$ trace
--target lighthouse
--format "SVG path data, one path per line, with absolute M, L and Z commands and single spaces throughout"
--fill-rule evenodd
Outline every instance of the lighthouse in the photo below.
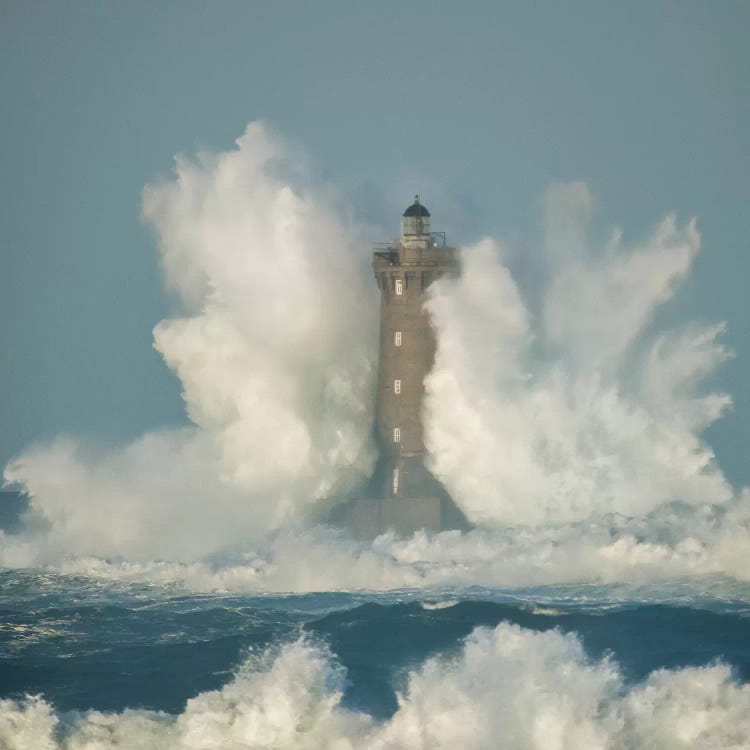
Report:
M 427 291 L 432 282 L 446 274 L 457 274 L 459 269 L 458 249 L 446 245 L 445 233 L 432 231 L 430 212 L 417 195 L 401 216 L 401 234 L 397 241 L 375 245 L 371 266 L 381 294 L 379 354 L 375 427 L 381 457 L 367 493 L 369 497 L 350 505 L 348 524 L 361 535 L 372 536 L 391 529 L 401 534 L 409 534 L 420 528 L 435 531 L 451 528 L 464 528 L 467 523 L 442 486 L 426 467 L 422 417 L 425 378 L 433 367 L 436 346 L 435 335 L 425 304 Z

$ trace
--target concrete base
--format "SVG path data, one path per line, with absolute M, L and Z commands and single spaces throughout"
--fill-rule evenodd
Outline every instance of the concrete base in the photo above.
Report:
M 387 495 L 393 464 L 387 459 L 382 459 L 363 497 L 353 499 L 335 509 L 328 520 L 332 524 L 345 527 L 357 538 L 370 539 L 390 530 L 401 536 L 409 536 L 421 529 L 433 532 L 453 529 L 468 530 L 471 526 L 442 486 L 424 466 L 420 458 L 404 460 L 400 464 L 404 480 L 403 492 L 397 496 Z
M 354 537 L 362 539 L 372 539 L 387 531 L 392 531 L 401 536 L 409 536 L 421 529 L 432 532 L 437 532 L 450 529 L 468 530 L 470 526 L 461 512 L 449 498 L 442 498 L 434 497 L 384 498 L 359 498 L 351 501 L 336 509 L 328 520 L 335 525 L 344 527 L 351 532 Z
M 410 498 L 405 502 L 399 498 L 362 498 L 354 500 L 345 506 L 336 521 L 348 528 L 356 538 L 371 539 L 386 531 L 391 530 L 402 536 L 407 536 L 422 528 L 431 531 L 438 531 L 442 529 L 441 514 L 441 504 L 439 498 L 434 497 Z

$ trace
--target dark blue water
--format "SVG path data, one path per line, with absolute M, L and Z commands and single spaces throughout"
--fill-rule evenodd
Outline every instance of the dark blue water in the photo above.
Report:
M 403 686 L 404 675 L 433 654 L 457 652 L 464 638 L 477 627 L 509 622 L 537 632 L 552 629 L 578 634 L 592 660 L 611 653 L 628 680 L 637 682 L 656 669 L 706 665 L 719 660 L 731 665 L 739 682 L 750 682 L 750 620 L 745 603 L 694 597 L 690 603 L 658 604 L 607 600 L 606 589 L 551 588 L 498 591 L 403 592 L 383 594 L 324 593 L 281 596 L 194 595 L 161 586 L 104 584 L 90 579 L 35 572 L 0 572 L 0 697 L 20 698 L 26 694 L 41 694 L 60 711 L 95 709 L 120 712 L 127 707 L 182 712 L 189 697 L 224 686 L 248 654 L 298 638 L 301 632 L 326 645 L 348 672 L 343 704 L 381 719 L 392 715 L 397 708 L 396 691 Z

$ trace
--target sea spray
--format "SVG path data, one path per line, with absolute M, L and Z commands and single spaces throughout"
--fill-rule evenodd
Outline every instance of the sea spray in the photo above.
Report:
M 261 124 L 253 123 L 229 152 L 178 158 L 175 175 L 146 188 L 143 213 L 156 232 L 167 286 L 175 295 L 181 312 L 155 326 L 155 345 L 180 379 L 191 426 L 149 433 L 121 448 L 105 449 L 68 437 L 29 448 L 7 467 L 4 477 L 26 489 L 32 501 L 26 531 L 0 540 L 0 561 L 7 566 L 47 566 L 112 578 L 179 581 L 190 589 L 247 591 L 466 585 L 514 585 L 545 582 L 663 580 L 672 577 L 722 575 L 747 580 L 746 559 L 750 545 L 750 503 L 745 492 L 730 488 L 701 434 L 727 408 L 730 398 L 700 385 L 730 353 L 721 343 L 722 325 L 659 330 L 652 321 L 688 274 L 701 243 L 696 224 L 667 217 L 641 242 L 624 244 L 620 231 L 599 243 L 590 230 L 593 200 L 585 184 L 553 186 L 546 196 L 544 244 L 537 252 L 546 270 L 534 295 L 521 287 L 497 239 L 464 249 L 463 276 L 433 285 L 429 304 L 438 335 L 437 365 L 427 381 L 426 434 L 433 468 L 478 528 L 469 533 L 417 534 L 405 540 L 387 534 L 368 544 L 312 524 L 331 502 L 357 490 L 374 464 L 370 436 L 373 402 L 377 291 L 369 273 L 366 234 L 336 202 L 333 190 L 310 184 L 299 154 Z
M 252 748 L 305 749 L 325 747 L 347 749 L 421 748 L 425 750 L 458 747 L 474 750 L 537 748 L 624 750 L 637 747 L 677 747 L 731 749 L 745 748 L 750 737 L 750 687 L 738 684 L 723 664 L 654 672 L 641 682 L 629 684 L 613 658 L 590 660 L 578 638 L 555 631 L 533 632 L 515 625 L 501 624 L 494 628 L 477 628 L 456 655 L 436 655 L 408 673 L 394 716 L 383 721 L 341 705 L 344 673 L 328 651 L 303 638 L 271 651 L 265 657 L 249 659 L 223 688 L 195 696 L 178 716 L 132 708 L 119 714 L 94 711 L 58 715 L 44 699 L 0 700 L 0 742 L 7 750 L 93 748 L 104 750 L 144 748 L 209 750 L 218 747 L 239 750 Z

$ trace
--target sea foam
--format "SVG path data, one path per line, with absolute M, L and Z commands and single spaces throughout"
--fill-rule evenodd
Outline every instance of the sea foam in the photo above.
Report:
M 683 507 L 640 519 L 610 517 L 582 523 L 537 528 L 477 529 L 469 532 L 417 533 L 406 539 L 387 533 L 370 542 L 353 540 L 341 532 L 323 527 L 285 530 L 259 543 L 236 549 L 229 554 L 191 562 L 149 561 L 53 554 L 33 537 L 6 537 L 0 544 L 0 564 L 10 567 L 45 568 L 62 574 L 81 575 L 105 580 L 173 584 L 195 592 L 229 591 L 239 593 L 374 590 L 479 586 L 495 588 L 588 582 L 634 586 L 660 586 L 672 580 L 689 580 L 695 593 L 706 590 L 706 580 L 723 577 L 732 583 L 724 592 L 729 597 L 750 601 L 750 577 L 746 563 L 750 547 L 748 524 L 740 510 L 750 505 L 750 497 L 743 495 L 734 514 Z
M 460 541 L 445 535 L 371 545 L 301 544 L 320 564 L 297 566 L 296 529 L 320 522 L 335 501 L 349 498 L 365 482 L 375 459 L 371 437 L 377 353 L 377 289 L 371 277 L 368 216 L 353 217 L 333 187 L 313 184 L 298 151 L 259 122 L 250 124 L 232 151 L 176 159 L 175 174 L 144 189 L 143 216 L 154 230 L 167 286 L 176 296 L 181 310 L 154 327 L 154 345 L 180 381 L 190 426 L 147 433 L 129 444 L 105 450 L 68 437 L 29 448 L 8 465 L 3 476 L 29 493 L 31 510 L 26 538 L 0 541 L 0 565 L 67 565 L 70 559 L 122 561 L 138 566 L 159 560 L 210 573 L 203 561 L 242 548 L 250 559 L 218 572 L 235 589 L 232 579 L 298 591 L 308 587 L 388 587 L 475 578 L 477 583 L 583 580 L 719 573 L 747 578 L 745 561 L 750 542 L 750 505 L 740 489 L 731 487 L 702 435 L 727 410 L 731 399 L 704 382 L 731 353 L 721 341 L 723 326 L 690 324 L 660 331 L 656 316 L 690 273 L 702 241 L 695 221 L 666 216 L 640 240 L 625 239 L 618 229 L 603 238 L 593 224 L 593 197 L 584 184 L 552 185 L 545 194 L 543 241 L 527 250 L 541 269 L 537 279 L 523 277 L 506 243 L 490 237 L 463 249 L 461 277 L 432 284 L 428 304 L 437 339 L 436 365 L 426 381 L 424 421 L 428 463 L 479 532 Z M 291 563 L 273 553 L 286 545 Z
M 555 631 L 537 632 L 502 623 L 493 629 L 479 627 L 467 638 L 458 654 L 432 657 L 408 675 L 394 715 L 381 723 L 365 713 L 348 710 L 342 703 L 346 675 L 326 648 L 303 638 L 247 660 L 225 687 L 191 698 L 180 716 L 130 709 L 120 713 L 87 712 L 58 715 L 41 697 L 0 701 L 0 745 L 8 750 L 127 750 L 141 749 L 243 750 L 252 748 L 353 749 L 432 748 L 574 750 L 650 748 L 747 748 L 750 744 L 750 686 L 738 684 L 724 664 L 654 672 L 638 684 L 629 684 L 612 658 L 590 661 L 576 636 Z

